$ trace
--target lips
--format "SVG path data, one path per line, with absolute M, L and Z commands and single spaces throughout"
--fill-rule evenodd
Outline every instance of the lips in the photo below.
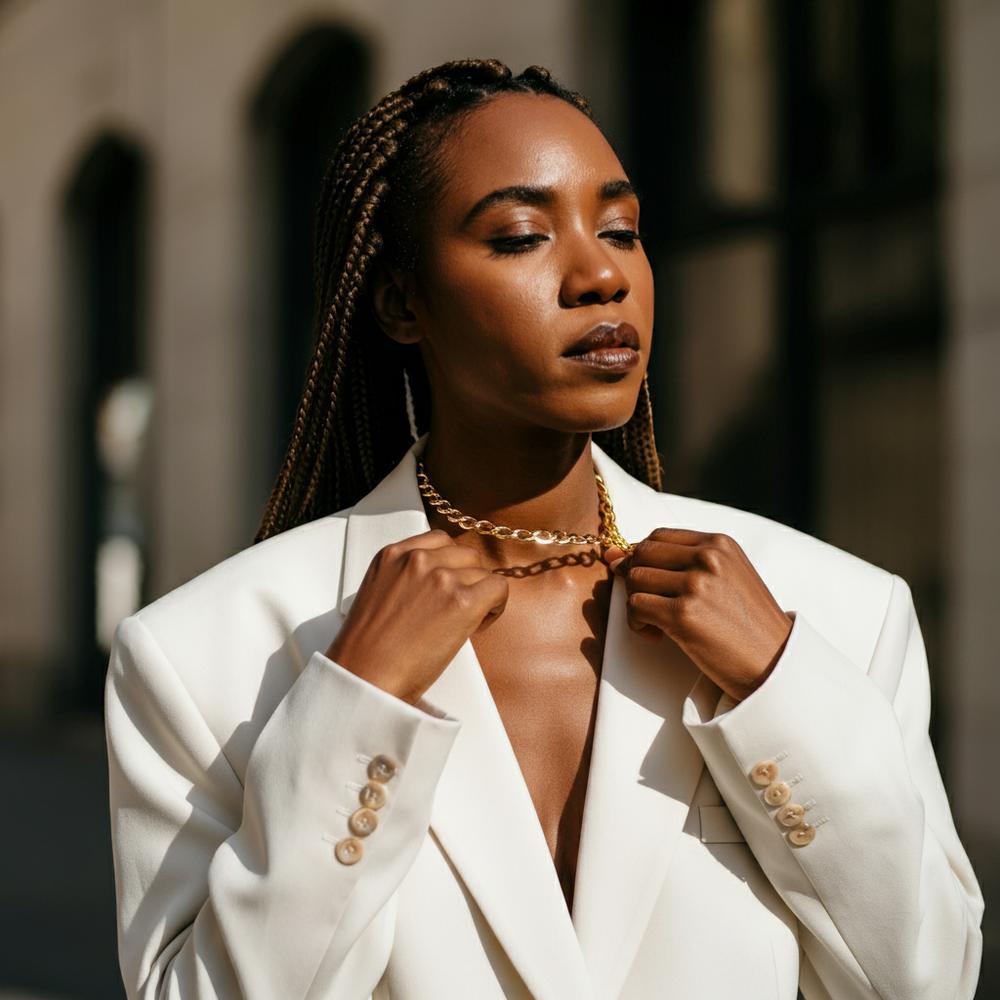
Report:
M 573 356 L 582 355 L 592 351 L 610 348 L 629 348 L 635 351 L 639 350 L 639 339 L 637 331 L 631 324 L 624 322 L 616 324 L 604 322 L 593 327 L 563 352 L 563 356 Z

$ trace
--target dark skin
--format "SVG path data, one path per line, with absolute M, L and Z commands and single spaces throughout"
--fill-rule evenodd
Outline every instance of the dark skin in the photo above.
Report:
M 388 337 L 420 346 L 433 393 L 433 420 L 423 458 L 433 486 L 458 509 L 498 524 L 598 534 L 600 529 L 590 433 L 624 424 L 633 412 L 653 339 L 653 276 L 641 243 L 621 234 L 639 232 L 639 201 L 623 182 L 628 177 L 600 130 L 574 107 L 552 96 L 503 95 L 479 107 L 445 142 L 445 183 L 422 231 L 422 265 L 412 274 L 381 266 L 373 292 L 376 317 Z M 792 625 L 736 542 L 724 535 L 660 527 L 626 559 L 620 550 L 495 539 L 461 529 L 427 506 L 430 531 L 381 550 L 369 569 L 351 611 L 327 653 L 337 662 L 412 704 L 432 685 L 466 639 L 471 639 L 530 792 L 570 910 L 613 572 L 626 578 L 629 626 L 652 641 L 673 640 L 719 688 L 741 701 L 762 684 L 782 651 Z M 630 322 L 639 333 L 641 363 L 627 372 L 595 371 L 561 357 L 571 342 L 600 321 Z M 516 185 L 542 189 L 546 194 L 498 200 L 469 217 L 484 195 Z

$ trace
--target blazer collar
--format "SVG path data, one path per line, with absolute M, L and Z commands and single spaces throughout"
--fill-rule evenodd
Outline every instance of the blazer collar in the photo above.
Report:
M 425 700 L 463 722 L 436 790 L 430 827 L 530 992 L 540 1000 L 593 997 L 607 1000 L 618 995 L 647 925 L 704 766 L 703 758 L 682 723 L 682 706 L 689 693 L 709 717 L 720 692 L 714 685 L 697 684 L 701 673 L 673 642 L 649 643 L 627 627 L 624 581 L 616 577 L 613 583 L 579 853 L 572 915 L 568 912 L 549 851 L 523 776 L 470 639 L 425 694 Z M 416 479 L 416 460 L 428 435 L 418 438 L 391 472 L 348 512 L 340 611 L 347 611 L 373 556 L 382 546 L 429 529 Z M 669 505 L 669 495 L 658 493 L 630 475 L 592 440 L 593 461 L 609 488 L 621 533 L 632 542 L 647 536 L 657 526 L 682 524 Z

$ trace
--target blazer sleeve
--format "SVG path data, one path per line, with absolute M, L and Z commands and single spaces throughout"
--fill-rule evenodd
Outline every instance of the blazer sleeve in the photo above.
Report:
M 981 963 L 983 896 L 957 833 L 928 732 L 931 698 L 925 647 L 908 584 L 894 573 L 888 606 L 870 664 L 852 663 L 797 611 L 784 651 L 764 683 L 740 703 L 723 693 L 712 718 L 700 717 L 697 699 L 687 696 L 683 722 L 702 752 L 708 768 L 764 873 L 798 919 L 801 954 L 800 987 L 805 997 L 841 1000 L 972 1000 Z M 779 821 L 785 789 L 778 784 L 766 798 L 767 781 L 788 783 L 791 793 L 788 801 L 806 806 L 805 827 L 797 834 Z
M 461 723 L 424 701 L 414 707 L 367 682 L 316 651 L 258 734 L 242 782 L 145 622 L 137 615 L 122 620 L 115 634 L 105 686 L 106 728 L 120 964 L 128 998 L 252 998 L 290 1000 L 316 996 L 322 982 L 324 996 L 354 1000 L 369 995 L 384 971 L 391 946 L 391 920 L 375 921 L 407 873 L 427 832 L 435 788 Z M 359 807 L 358 792 L 368 779 L 366 762 L 382 753 L 395 764 L 375 829 L 362 839 L 363 855 L 351 863 L 338 861 L 335 844 L 349 835 L 347 817 Z

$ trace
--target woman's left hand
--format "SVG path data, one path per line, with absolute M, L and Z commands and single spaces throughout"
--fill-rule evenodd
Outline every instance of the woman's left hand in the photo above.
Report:
M 667 634 L 716 685 L 740 702 L 762 684 L 781 655 L 794 620 L 779 606 L 738 543 L 726 534 L 663 527 L 655 529 L 624 558 L 621 549 L 609 548 L 603 556 L 613 571 L 624 577 L 628 594 L 627 617 L 630 628 L 658 642 Z

